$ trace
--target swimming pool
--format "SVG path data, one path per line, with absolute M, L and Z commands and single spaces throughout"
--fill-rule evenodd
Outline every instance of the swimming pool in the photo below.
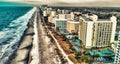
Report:
M 80 47 L 76 46 L 74 46 L 74 48 L 76 51 L 80 51 L 82 49 Z

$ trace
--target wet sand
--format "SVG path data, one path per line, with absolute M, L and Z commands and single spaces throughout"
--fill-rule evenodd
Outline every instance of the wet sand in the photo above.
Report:
M 34 32 L 33 28 L 34 30 L 33 23 L 33 15 L 32 17 L 29 21 L 28 26 L 27 24 L 28 27 L 24 33 L 23 37 L 21 39 L 20 44 L 14 55 L 13 54 L 14 57 L 11 62 L 11 64 L 28 64 L 29 60 L 29 58 L 30 52 L 32 48 L 32 45 Z

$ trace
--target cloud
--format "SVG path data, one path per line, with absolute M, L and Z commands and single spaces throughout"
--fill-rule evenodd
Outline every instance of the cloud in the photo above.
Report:
M 114 0 L 60 0 L 60 1 L 68 3 L 82 3 L 93 2 L 102 1 L 105 2 L 103 1 L 108 1 L 109 2 Z
M 59 0 L 63 2 L 72 3 L 83 2 L 92 2 L 96 0 L 68 0 L 70 1 L 66 0 Z
M 65 6 L 63 5 L 68 6 L 103 6 L 116 7 L 116 6 L 119 7 L 120 5 L 120 0 L 2 0 L 3 1 L 17 2 L 27 3 L 31 4 L 36 5 L 46 4 L 55 6 L 59 5 L 57 6 Z M 1 0 L 0 0 L 0 1 L 1 1 Z
M 35 1 L 44 2 L 48 1 L 49 2 L 55 2 L 53 1 L 60 2 L 72 3 L 83 2 L 89 2 L 102 1 L 116 1 L 114 0 L 0 0 L 1 1 L 24 1 L 22 2 L 27 1 Z

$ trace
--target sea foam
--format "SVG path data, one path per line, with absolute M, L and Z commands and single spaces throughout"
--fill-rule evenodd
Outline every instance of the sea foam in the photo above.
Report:
M 5 63 L 9 58 L 9 57 L 17 48 L 20 40 L 23 35 L 24 31 L 27 29 L 27 25 L 29 21 L 29 20 L 32 16 L 36 9 L 35 6 L 33 9 L 28 12 L 24 15 L 20 17 L 15 20 L 11 21 L 11 22 L 8 27 L 8 28 L 3 29 L 0 33 L 0 64 L 5 64 Z

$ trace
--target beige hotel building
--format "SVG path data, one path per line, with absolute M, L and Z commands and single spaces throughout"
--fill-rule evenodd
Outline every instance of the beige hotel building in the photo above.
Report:
M 67 20 L 66 28 L 69 33 L 77 33 L 79 29 L 79 21 L 71 20 Z
M 87 17 L 82 17 L 80 18 L 79 29 L 78 35 L 80 40 L 84 43 L 85 47 L 85 48 L 98 47 L 103 47 L 110 46 L 110 43 L 114 41 L 115 32 L 116 28 L 116 21 L 117 23 L 116 18 L 115 16 L 110 17 L 110 19 L 101 19 L 103 20 L 98 19 L 98 16 L 96 15 L 92 15 L 94 16 L 90 16 L 86 18 Z

